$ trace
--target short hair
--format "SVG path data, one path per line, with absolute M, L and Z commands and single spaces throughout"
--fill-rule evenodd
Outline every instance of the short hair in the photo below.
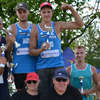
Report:
M 85 47 L 83 46 L 78 46 L 74 49 L 79 49 L 83 48 L 85 51 Z

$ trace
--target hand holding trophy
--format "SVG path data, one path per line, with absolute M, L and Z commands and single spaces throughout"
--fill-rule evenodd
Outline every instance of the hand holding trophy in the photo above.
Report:
M 0 30 L 4 31 L 6 33 L 10 36 L 13 36 L 13 34 L 9 32 L 9 31 L 4 28 L 3 27 L 3 23 L 1 17 L 0 20 Z M 20 47 L 20 44 L 19 43 L 15 41 L 14 43 L 16 48 Z
M 13 63 L 10 63 L 10 68 L 8 80 L 9 83 L 13 83 L 12 76 L 13 69 L 14 65 Z
M 43 42 L 42 49 L 45 50 L 46 50 L 50 48 L 50 43 L 46 42 L 44 44 Z
M 8 34 L 9 36 L 13 36 L 13 34 L 7 30 L 3 28 L 2 30 Z M 20 44 L 16 41 L 14 41 L 15 46 L 16 48 L 20 47 Z
M 0 47 L 0 83 L 4 83 L 3 75 L 4 69 L 5 66 L 7 61 L 6 62 L 5 53 L 6 47 L 3 42 Z
M 47 32 L 47 40 L 46 41 L 43 45 L 46 49 L 50 49 L 50 44 L 49 37 L 51 30 L 52 32 L 52 27 L 48 26 L 45 24 L 44 26 Z
M 13 68 L 17 66 L 17 64 L 10 63 L 9 67 L 10 67 L 9 75 L 8 80 L 9 83 L 13 83 L 12 75 L 13 77 L 12 72 L 13 74 Z
M 7 49 L 6 45 L 2 44 L 0 48 L 1 48 L 1 56 L 4 57 L 5 57 L 5 50 Z

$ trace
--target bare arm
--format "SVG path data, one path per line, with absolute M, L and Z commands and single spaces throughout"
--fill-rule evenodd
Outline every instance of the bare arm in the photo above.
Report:
M 70 79 L 71 67 L 72 66 L 68 66 L 66 69 L 67 72 Z
M 94 83 L 97 85 L 98 83 L 98 79 L 96 69 L 94 66 L 92 66 L 93 78 Z
M 100 100 L 100 91 L 98 87 L 99 87 L 100 87 L 100 85 L 97 87 L 96 85 L 93 89 L 94 89 L 94 92 L 96 92 L 96 97 L 97 95 L 98 100 Z M 99 83 L 100 81 L 100 73 L 97 73 L 98 81 Z M 98 84 L 98 83 L 97 82 L 97 84 Z
M 93 65 L 91 68 L 93 75 L 92 74 L 93 80 L 93 82 L 97 85 L 95 86 L 91 89 L 90 90 L 86 90 L 84 94 L 86 95 L 91 94 L 97 91 L 98 78 L 97 76 L 96 69 Z
M 0 67 L 0 75 L 2 75 L 4 71 L 4 68 Z
M 75 21 L 71 22 L 61 22 L 63 21 L 59 22 L 61 28 L 61 32 L 62 31 L 66 29 L 77 29 L 82 27 L 83 26 L 83 22 L 79 15 L 78 14 L 74 9 L 73 7 L 67 4 L 62 4 L 61 8 L 63 9 L 61 10 L 70 10 L 72 14 L 75 19 Z
M 0 20 L 0 30 L 4 30 L 2 31 L 6 32 L 7 36 L 6 34 L 6 44 L 8 48 L 7 47 L 7 51 L 10 51 L 11 50 L 12 42 L 11 44 L 12 39 L 10 39 L 7 33 L 9 33 L 9 30 L 8 30 L 4 28 L 3 27 L 3 23 L 1 17 Z
M 97 90 L 99 91 L 100 94 L 100 73 L 97 74 L 98 78 L 97 86 Z M 100 98 L 99 97 L 99 99 L 100 99 Z
M 30 55 L 33 56 L 38 56 L 41 52 L 45 50 L 44 48 L 37 48 L 38 43 L 37 45 L 38 41 L 38 30 L 36 25 L 34 25 L 30 36 Z
M 11 25 L 11 30 L 6 30 L 10 33 L 12 33 L 12 36 L 10 36 L 7 34 L 6 38 L 7 50 L 9 54 L 12 50 L 15 39 L 17 30 L 16 29 L 15 25 L 13 25 L 15 24 Z
M 98 100 L 100 100 L 100 91 L 96 91 L 96 93 Z
M 7 49 L 9 53 L 12 51 L 13 43 L 9 38 L 8 34 L 6 37 L 7 44 L 6 42 L 7 46 Z
M 3 74 L 5 65 L 7 61 L 8 60 L 4 57 L 0 57 L 0 75 Z M 2 64 L 3 64 L 3 65 L 2 66 Z
M 97 90 L 96 86 L 91 89 L 87 91 L 87 94 L 91 94 L 96 92 Z

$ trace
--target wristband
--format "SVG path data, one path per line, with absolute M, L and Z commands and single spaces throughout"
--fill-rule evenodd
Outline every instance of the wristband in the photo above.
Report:
M 0 64 L 0 67 L 4 68 L 5 66 L 5 64 Z

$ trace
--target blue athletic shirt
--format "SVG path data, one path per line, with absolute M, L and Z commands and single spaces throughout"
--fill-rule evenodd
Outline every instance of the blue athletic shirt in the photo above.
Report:
M 32 29 L 32 25 L 29 21 L 28 23 L 28 28 L 27 29 L 23 29 L 23 28 L 19 26 L 19 23 L 15 23 L 17 31 L 16 36 L 16 40 L 21 46 L 17 48 L 14 46 L 13 51 L 13 62 L 15 65 L 14 69 L 14 73 L 25 73 L 34 72 L 35 70 L 35 58 L 34 57 L 29 55 L 29 48 L 30 34 Z
M 52 30 L 51 32 L 45 31 L 44 31 L 41 29 L 39 24 L 37 24 L 38 30 L 39 31 L 38 34 L 38 48 L 41 48 L 42 44 L 47 41 L 49 41 L 50 45 L 50 48 L 42 52 L 38 57 L 36 67 L 37 70 L 47 68 L 52 68 L 64 66 L 64 65 L 61 49 L 61 41 L 58 37 L 55 31 L 54 24 L 54 22 L 51 22 Z
M 78 69 L 77 68 L 75 64 L 72 64 L 71 68 L 70 79 L 71 85 L 79 89 L 79 91 L 81 87 L 80 82 L 80 77 L 83 77 L 83 87 L 84 91 L 85 89 L 89 89 L 88 90 L 92 88 L 93 84 L 92 73 L 91 69 L 91 65 L 89 64 L 87 64 L 85 69 L 84 70 Z M 83 100 L 92 100 L 92 96 L 83 96 Z

